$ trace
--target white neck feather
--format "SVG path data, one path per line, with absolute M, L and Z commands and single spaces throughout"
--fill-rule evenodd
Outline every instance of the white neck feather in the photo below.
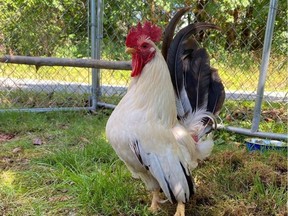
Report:
M 171 127 L 175 125 L 177 121 L 177 114 L 175 96 L 173 87 L 170 76 L 168 67 L 162 55 L 159 50 L 155 46 L 156 50 L 155 57 L 149 62 L 145 65 L 142 71 L 140 76 L 133 78 L 127 94 L 133 101 L 134 108 L 142 108 L 146 113 L 148 119 L 159 120 L 166 126 Z

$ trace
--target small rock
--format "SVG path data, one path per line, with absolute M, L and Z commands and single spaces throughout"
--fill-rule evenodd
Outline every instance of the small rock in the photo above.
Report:
M 41 139 L 40 138 L 36 138 L 34 139 L 33 140 L 33 145 L 42 145 L 43 143 Z
M 20 147 L 16 147 L 18 148 L 14 148 L 12 151 L 12 153 L 17 154 L 23 152 L 23 149 Z

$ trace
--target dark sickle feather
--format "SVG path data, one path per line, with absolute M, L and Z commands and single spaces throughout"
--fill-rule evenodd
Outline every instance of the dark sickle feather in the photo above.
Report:
M 195 23 L 187 26 L 178 32 L 170 45 L 167 56 L 167 61 L 173 86 L 177 96 L 181 102 L 184 109 L 184 113 L 189 113 L 201 108 L 209 111 L 214 114 L 218 114 L 224 102 L 225 96 L 224 86 L 223 85 L 216 69 L 210 67 L 210 59 L 207 51 L 203 48 L 199 48 L 196 40 L 191 36 L 196 34 L 199 32 L 208 29 L 212 29 L 221 30 L 216 25 L 208 23 Z M 202 120 L 204 125 L 208 123 L 211 124 L 208 117 Z M 180 93 L 185 91 L 188 97 L 184 98 L 180 97 Z M 190 104 L 190 108 L 185 105 L 188 103 Z M 179 116 L 180 119 L 186 116 Z
M 163 38 L 162 49 L 161 51 L 163 56 L 166 61 L 167 57 L 168 50 L 173 39 L 174 35 L 175 29 L 182 16 L 190 9 L 190 7 L 186 7 L 184 8 L 183 8 L 178 11 L 177 12 L 171 20 L 165 30 Z
M 185 47 L 183 46 L 183 42 L 187 40 L 190 36 L 195 34 L 202 30 L 211 29 L 219 29 L 216 25 L 207 23 L 195 23 L 189 25 L 178 32 L 173 41 L 168 51 L 167 62 L 169 69 L 173 85 L 175 90 L 177 94 L 178 95 L 180 91 L 183 87 L 183 75 L 182 55 L 185 51 Z

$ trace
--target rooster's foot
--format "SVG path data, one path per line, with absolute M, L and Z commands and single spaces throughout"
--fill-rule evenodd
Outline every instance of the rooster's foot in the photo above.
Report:
M 160 205 L 158 204 L 162 202 L 161 201 L 159 194 L 159 190 L 154 190 L 156 191 L 152 191 L 152 202 L 150 208 L 149 206 L 149 210 L 153 213 L 155 213 L 160 210 Z
M 185 204 L 181 202 L 179 202 L 177 206 L 177 209 L 175 214 L 173 215 L 176 216 L 185 216 Z

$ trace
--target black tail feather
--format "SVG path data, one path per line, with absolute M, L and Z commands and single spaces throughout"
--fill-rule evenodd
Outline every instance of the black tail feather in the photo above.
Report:
M 201 107 L 207 107 L 208 101 L 208 92 L 209 88 L 208 87 L 210 83 L 210 65 L 209 58 L 208 54 L 205 49 L 201 48 L 194 51 L 183 60 L 184 85 L 193 111 Z
M 162 49 L 162 53 L 167 63 L 169 69 L 172 82 L 177 98 L 176 97 L 177 105 L 178 117 L 180 121 L 185 121 L 192 112 L 200 109 L 204 109 L 207 111 L 217 115 L 223 105 L 225 98 L 225 93 L 223 85 L 216 69 L 210 67 L 210 60 L 207 51 L 203 48 L 200 49 L 195 38 L 197 33 L 209 29 L 213 29 L 220 30 L 220 28 L 213 24 L 201 22 L 191 24 L 180 30 L 173 39 L 177 23 L 179 22 L 181 18 L 190 8 L 186 7 L 178 11 L 167 26 L 163 39 Z M 208 118 L 202 119 L 204 125 L 211 127 L 211 123 Z
M 216 115 L 218 115 L 223 105 L 225 98 L 225 92 L 223 84 L 220 78 L 217 70 L 213 68 L 211 68 L 211 80 L 209 88 L 209 94 L 207 107 L 207 111 L 208 111 Z
M 167 54 L 171 43 L 173 39 L 176 26 L 180 20 L 183 15 L 190 9 L 190 7 L 187 7 L 183 8 L 178 11 L 177 12 L 171 20 L 165 30 L 163 38 L 162 49 L 161 51 L 163 56 L 166 61 L 167 57 Z
M 188 39 L 191 35 L 195 35 L 197 33 L 202 30 L 209 29 L 217 29 L 219 28 L 215 25 L 206 23 L 194 23 L 196 24 L 191 24 L 179 31 L 172 42 L 170 47 L 168 51 L 167 62 L 174 87 L 176 89 L 180 87 L 181 89 L 181 85 L 177 87 L 176 84 L 179 85 L 183 79 L 183 71 L 182 60 L 183 54 L 189 50 L 190 49 L 186 49 L 185 45 L 187 44 Z

